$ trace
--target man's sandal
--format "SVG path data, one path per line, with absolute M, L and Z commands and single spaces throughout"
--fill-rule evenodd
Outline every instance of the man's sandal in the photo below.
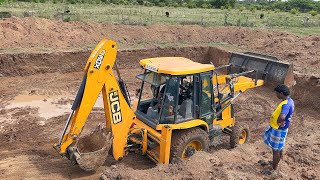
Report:
M 259 160 L 258 163 L 263 167 L 267 166 L 268 165 L 272 165 L 272 161 Z

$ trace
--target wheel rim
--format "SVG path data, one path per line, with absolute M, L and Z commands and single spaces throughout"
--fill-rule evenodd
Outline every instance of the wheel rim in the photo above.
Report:
M 239 137 L 239 144 L 244 144 L 246 140 L 247 136 L 247 133 L 245 129 L 244 128 L 241 132 L 240 136 Z
M 189 143 L 188 143 L 186 147 L 184 149 L 182 155 L 182 159 L 184 160 L 188 160 L 195 152 L 196 151 L 202 151 L 203 149 L 202 144 L 198 141 L 193 141 Z

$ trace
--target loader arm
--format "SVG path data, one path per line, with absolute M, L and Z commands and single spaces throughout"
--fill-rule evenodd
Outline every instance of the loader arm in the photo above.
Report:
M 122 91 L 119 86 L 116 78 L 112 70 L 115 63 L 117 49 L 117 45 L 114 41 L 103 39 L 96 47 L 91 54 L 84 69 L 83 89 L 82 93 L 78 94 L 73 107 L 74 113 L 71 113 L 70 118 L 70 126 L 69 131 L 64 133 L 61 140 L 62 141 L 55 145 L 55 149 L 57 149 L 61 155 L 66 155 L 68 149 L 74 145 L 80 135 L 90 113 L 101 91 L 102 92 L 104 105 L 105 117 L 107 129 L 109 126 L 112 130 L 113 142 L 112 141 L 113 149 L 113 157 L 117 160 L 125 155 L 125 148 L 127 144 L 127 139 L 130 127 L 135 117 L 134 113 L 130 108 L 126 100 Z M 66 126 L 67 128 L 69 123 L 68 122 Z M 79 93 L 81 91 L 80 87 Z
M 254 79 L 244 76 L 238 76 L 234 81 L 234 92 L 243 92 L 248 89 L 257 87 L 265 85 L 264 84 L 264 80 L 257 80 L 257 82 L 256 83 Z M 228 76 L 230 75 L 220 75 L 216 78 L 212 78 L 213 84 L 214 85 L 218 84 L 219 85 L 226 84 L 226 78 L 230 77 Z M 218 78 L 218 82 L 217 80 Z
M 220 75 L 213 78 L 212 77 L 213 83 L 213 85 L 216 85 L 219 93 L 219 95 L 214 99 L 216 112 L 214 117 L 217 117 L 221 115 L 221 118 L 225 120 L 219 121 L 215 120 L 213 124 L 219 124 L 222 128 L 231 127 L 234 125 L 235 119 L 232 114 L 232 107 L 231 107 L 233 100 L 237 98 L 239 94 L 247 90 L 248 89 L 259 87 L 264 85 L 264 80 L 259 79 L 253 79 L 249 77 L 243 76 L 242 74 L 250 73 L 254 71 L 247 71 L 249 72 L 238 73 L 240 74 L 224 75 Z M 220 91 L 218 86 L 223 84 L 227 85 L 222 89 Z

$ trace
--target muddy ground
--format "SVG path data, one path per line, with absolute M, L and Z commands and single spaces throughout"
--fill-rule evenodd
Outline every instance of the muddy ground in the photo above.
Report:
M 0 21 L 0 48 L 4 53 L 0 55 L 0 83 L 0 179 L 97 179 L 101 177 L 113 179 L 270 179 L 320 179 L 320 153 L 319 116 L 320 84 L 319 80 L 320 56 L 320 35 L 301 37 L 290 34 L 265 30 L 231 27 L 169 26 L 158 25 L 146 26 L 131 26 L 73 22 L 67 23 L 31 18 L 12 18 Z M 71 165 L 67 159 L 60 157 L 52 147 L 53 143 L 57 142 L 68 115 L 70 107 L 82 78 L 82 69 L 89 54 L 88 50 L 82 47 L 95 44 L 103 37 L 108 37 L 117 41 L 120 45 L 119 61 L 121 74 L 132 93 L 139 85 L 134 76 L 142 71 L 136 64 L 141 57 L 150 56 L 164 56 L 177 54 L 191 58 L 201 62 L 213 62 L 219 64 L 228 56 L 218 50 L 197 45 L 212 42 L 226 44 L 239 49 L 271 54 L 285 61 L 294 63 L 295 76 L 297 83 L 292 89 L 293 97 L 296 103 L 296 111 L 290 128 L 284 155 L 284 160 L 280 162 L 279 174 L 272 176 L 262 176 L 262 167 L 258 164 L 259 160 L 271 160 L 271 151 L 262 143 L 261 136 L 263 129 L 267 126 L 270 115 L 279 101 L 275 96 L 271 87 L 267 87 L 250 90 L 241 95 L 235 103 L 236 115 L 239 121 L 247 122 L 251 129 L 251 138 L 249 143 L 235 149 L 230 149 L 228 137 L 223 137 L 223 143 L 217 147 L 212 147 L 208 153 L 198 153 L 190 160 L 180 165 L 156 165 L 146 157 L 132 153 L 119 162 L 114 161 L 110 156 L 103 166 L 93 173 L 84 172 L 76 166 Z M 100 97 L 86 124 L 86 132 L 103 121 L 104 115 Z M 160 48 L 156 45 L 161 42 L 175 43 L 186 42 L 191 47 L 183 48 Z M 136 51 L 124 49 L 138 43 L 148 45 L 145 49 Z

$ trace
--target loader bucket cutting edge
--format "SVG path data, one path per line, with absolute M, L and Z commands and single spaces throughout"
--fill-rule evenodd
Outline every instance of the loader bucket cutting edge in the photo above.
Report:
M 260 54 L 252 53 L 232 53 L 229 63 L 231 66 L 228 73 L 240 73 L 246 71 L 253 70 L 257 71 L 256 72 L 257 79 L 261 79 L 265 81 L 265 84 L 274 84 L 276 83 L 281 84 L 285 84 L 290 87 L 295 84 L 293 72 L 293 64 L 288 63 L 284 62 L 280 62 L 277 58 Z M 254 73 L 250 76 L 253 78 L 256 78 Z
M 71 151 L 71 157 L 76 161 L 80 168 L 86 171 L 92 171 L 103 165 L 103 164 L 107 158 L 108 154 L 108 152 L 110 149 L 112 145 L 112 140 L 113 140 L 111 132 L 107 132 L 105 128 L 100 128 L 100 127 L 96 129 L 91 133 L 83 137 L 78 140 L 75 147 L 72 147 Z

